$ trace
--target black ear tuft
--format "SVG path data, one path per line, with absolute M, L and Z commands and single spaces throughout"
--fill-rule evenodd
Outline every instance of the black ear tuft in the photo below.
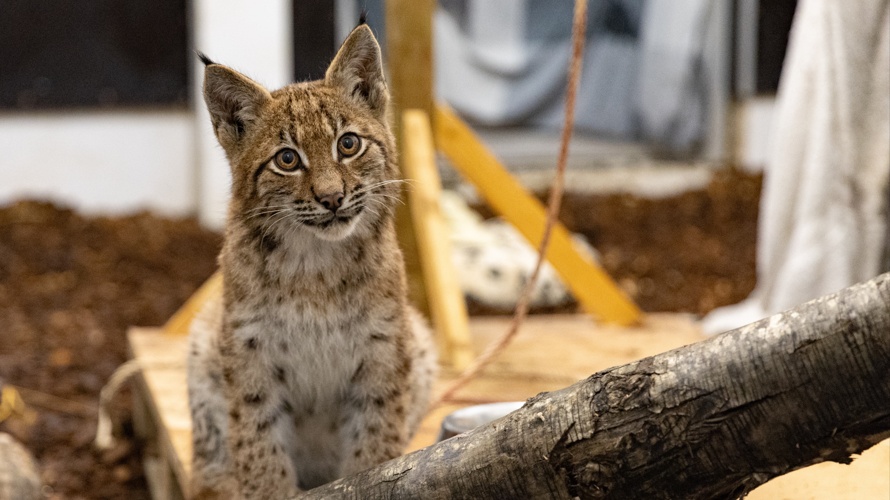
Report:
M 359 22 L 357 26 L 359 26 L 367 24 L 367 10 L 363 9 L 362 10 L 360 16 Z
M 196 51 L 196 54 L 205 66 L 214 65 L 212 64 L 217 64 L 206 56 L 205 54 L 199 51 Z
M 214 130 L 221 145 L 228 153 L 258 120 L 265 104 L 272 99 L 271 94 L 259 84 L 230 68 L 217 64 L 209 64 L 204 71 L 203 95 L 209 112 Z

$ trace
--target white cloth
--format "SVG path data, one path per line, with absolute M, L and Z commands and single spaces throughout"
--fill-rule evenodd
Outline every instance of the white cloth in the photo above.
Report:
M 720 333 L 880 274 L 883 249 L 887 238 L 886 198 L 890 160 L 890 0 L 802 0 L 798 6 L 777 99 L 774 141 L 768 161 L 762 202 L 758 246 L 758 283 L 752 295 L 740 304 L 716 310 L 706 317 L 702 326 L 708 333 Z
M 515 306 L 537 262 L 538 252 L 512 225 L 499 219 L 484 220 L 458 195 L 450 191 L 444 191 L 441 198 L 442 209 L 451 231 L 452 256 L 456 273 L 464 294 L 485 305 L 506 310 Z M 572 300 L 570 293 L 552 266 L 545 261 L 532 294 L 530 305 L 534 307 L 548 307 L 564 305 Z M 574 235 L 575 249 L 586 253 L 595 261 L 598 257 L 594 249 L 579 235 Z

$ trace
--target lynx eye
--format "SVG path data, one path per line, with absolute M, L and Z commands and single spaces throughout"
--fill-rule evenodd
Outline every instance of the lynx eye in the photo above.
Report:
M 361 140 L 355 133 L 347 133 L 342 135 L 338 141 L 338 151 L 345 157 L 349 157 L 357 154 L 361 146 Z
M 300 158 L 296 151 L 289 149 L 283 149 L 276 154 L 275 159 L 276 166 L 283 171 L 295 171 L 301 166 Z

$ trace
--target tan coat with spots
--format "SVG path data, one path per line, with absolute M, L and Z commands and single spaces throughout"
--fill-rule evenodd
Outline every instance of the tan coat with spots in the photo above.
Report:
M 204 93 L 215 132 L 229 160 L 232 173 L 232 194 L 220 264 L 225 281 L 222 300 L 208 305 L 196 321 L 191 335 L 188 380 L 194 444 L 192 494 L 201 498 L 274 498 L 328 482 L 400 455 L 425 412 L 436 364 L 428 331 L 407 303 L 403 261 L 395 236 L 393 213 L 399 194 L 395 144 L 387 122 L 388 93 L 383 74 L 379 48 L 369 28 L 362 24 L 348 37 L 322 80 L 291 85 L 271 93 L 249 78 L 206 59 Z

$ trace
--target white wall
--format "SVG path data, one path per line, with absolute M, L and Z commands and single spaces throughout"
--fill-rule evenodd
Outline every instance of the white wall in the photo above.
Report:
M 172 215 L 192 212 L 196 207 L 193 148 L 194 130 L 192 113 L 185 111 L 121 112 L 93 111 L 88 112 L 22 113 L 0 114 L 0 204 L 6 204 L 22 198 L 35 198 L 55 200 L 87 212 L 127 212 L 145 208 Z

